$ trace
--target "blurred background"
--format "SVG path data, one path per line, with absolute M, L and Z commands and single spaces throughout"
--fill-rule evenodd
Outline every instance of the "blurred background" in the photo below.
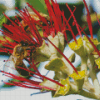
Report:
M 15 9 L 16 6 L 18 9 L 21 9 L 25 7 L 26 6 L 31 13 L 31 10 L 27 7 L 26 2 L 30 3 L 34 8 L 40 12 L 47 14 L 48 14 L 44 0 L 0 0 L 0 28 L 4 27 L 1 25 L 4 23 L 8 23 L 9 25 L 9 21 L 5 18 L 3 14 L 2 14 L 3 12 L 13 20 L 14 20 L 14 16 L 16 15 L 17 11 Z M 58 4 L 59 2 L 60 9 L 64 11 L 65 15 L 66 18 L 68 19 L 70 15 L 70 13 L 67 8 L 65 4 L 66 3 L 68 3 L 72 10 L 74 9 L 74 6 L 76 6 L 76 10 L 74 14 L 78 22 L 82 27 L 86 25 L 87 27 L 86 15 L 87 13 L 83 3 L 82 0 L 57 0 Z M 93 27 L 93 31 L 94 35 L 97 35 L 99 41 L 100 41 L 100 37 L 99 32 L 100 32 L 99 25 L 97 21 L 97 19 L 95 13 L 96 12 L 99 19 L 100 19 L 100 0 L 86 0 L 88 7 L 90 11 L 91 18 Z M 15 95 L 13 91 L 15 91 L 15 89 L 12 89 L 12 92 L 7 92 L 8 91 L 10 90 L 6 90 L 0 91 L 0 96 L 4 93 L 5 96 L 6 91 L 10 96 L 11 95 Z M 1 63 L 1 60 L 6 59 L 4 58 L 8 59 L 8 56 L 7 56 L 3 58 L 2 57 L 2 56 L 0 56 L 0 67 L 5 63 Z M 33 90 L 31 91 L 27 89 L 28 92 L 26 94 L 27 96 L 28 94 L 28 99 L 23 98 L 25 99 L 24 100 L 28 100 L 30 95 L 30 91 L 32 94 Z M 77 34 L 77 31 L 75 26 L 73 26 L 72 28 L 75 34 Z M 67 33 L 69 41 L 72 37 L 70 33 L 68 31 Z M 17 90 L 15 93 L 19 95 L 21 94 L 25 95 L 25 94 L 19 92 L 20 90 Z M 71 96 L 69 96 L 68 100 L 77 100 Z M 0 40 L 3 40 L 3 35 L 0 31 Z M 88 26 L 85 30 L 88 35 L 89 33 Z M 3 87 L 9 87 L 2 84 L 0 84 L 0 88 Z M 1 100 L 15 100 L 10 98 L 6 98 L 8 99 L 0 99 Z M 71 19 L 69 23 L 70 23 L 71 27 L 72 25 L 72 23 L 73 19 Z M 24 89 L 20 88 L 23 93 Z M 14 99 L 17 100 L 22 100 L 24 99 Z M 1 73 L 0 75 L 0 79 L 2 77 Z M 47 98 L 51 97 L 49 96 L 49 94 Z M 89 100 L 85 98 L 84 100 Z M 1 47 L 3 45 L 1 44 L 0 44 Z M 46 100 L 46 97 L 43 99 Z M 0 53 L 0 55 L 3 55 L 1 53 Z M 8 93 L 13 93 L 11 94 L 10 94 Z M 61 99 L 62 98 L 58 99 L 61 100 Z M 93 100 L 91 98 L 90 100 Z M 100 48 L 99 46 L 98 49 Z M 78 60 L 79 62 L 79 57 Z M 81 98 L 80 96 L 78 97 Z M 83 100 L 83 96 L 82 98 Z M 31 99 L 33 100 L 33 98 Z

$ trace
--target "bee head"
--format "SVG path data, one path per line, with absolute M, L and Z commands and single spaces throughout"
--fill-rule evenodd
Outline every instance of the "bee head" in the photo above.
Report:
M 15 47 L 13 51 L 13 54 L 16 58 L 21 59 L 23 59 L 25 57 L 26 53 L 26 51 L 25 46 L 23 46 L 20 44 L 19 44 L 16 46 Z

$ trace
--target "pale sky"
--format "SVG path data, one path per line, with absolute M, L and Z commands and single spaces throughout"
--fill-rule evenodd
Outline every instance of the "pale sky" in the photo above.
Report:
M 14 6 L 15 0 L 0 0 L 0 3 L 2 3 L 6 6 L 10 7 L 11 8 Z

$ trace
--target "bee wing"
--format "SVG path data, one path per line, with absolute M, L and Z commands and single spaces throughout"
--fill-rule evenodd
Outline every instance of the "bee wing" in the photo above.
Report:
M 27 69 L 27 68 L 23 61 L 18 61 L 18 60 L 15 56 L 11 55 L 4 65 L 4 71 L 6 72 L 8 72 L 12 73 L 16 75 L 29 76 L 29 72 L 25 71 L 26 70 L 19 68 L 21 67 Z
M 3 67 L 3 70 L 6 72 L 8 72 L 18 75 L 18 73 L 15 69 L 16 56 L 15 58 L 12 54 L 7 61 L 5 63 Z

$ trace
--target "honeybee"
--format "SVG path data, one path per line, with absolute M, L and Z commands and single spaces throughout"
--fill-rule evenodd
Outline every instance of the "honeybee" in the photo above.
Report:
M 4 71 L 8 71 L 9 67 L 12 68 L 16 69 L 19 74 L 23 76 L 29 76 L 29 72 L 28 72 L 23 69 L 18 68 L 20 67 L 28 69 L 24 63 L 23 60 L 26 56 L 27 58 L 27 52 L 28 54 L 27 50 L 27 46 L 23 46 L 22 44 L 19 44 L 15 46 L 13 50 L 13 52 L 9 59 L 7 61 L 4 66 Z
M 7 61 L 4 66 L 4 71 L 8 71 L 8 67 L 7 66 L 11 67 L 17 70 L 18 73 L 23 76 L 29 76 L 29 72 L 28 72 L 24 70 L 19 68 L 20 67 L 28 69 L 24 63 L 23 60 L 26 56 L 27 57 L 28 52 L 27 48 L 30 46 L 24 44 L 23 46 L 23 43 L 19 43 L 21 44 L 16 45 L 13 50 L 13 52 L 9 59 Z M 37 23 L 36 22 L 36 26 L 38 30 L 42 28 L 40 25 L 41 24 L 42 25 L 43 25 L 45 24 L 41 21 L 40 21 L 39 17 L 35 14 L 34 13 L 30 13 L 31 16 L 34 20 L 38 22 L 38 20 L 40 24 Z M 31 32 L 29 27 L 28 26 L 24 21 L 23 19 L 21 22 L 21 23 L 27 33 L 30 34 L 30 32 Z M 40 13 L 40 15 L 44 17 L 47 21 L 48 23 L 49 21 L 49 16 L 45 14 Z M 32 54 L 30 54 L 30 58 L 32 58 Z

